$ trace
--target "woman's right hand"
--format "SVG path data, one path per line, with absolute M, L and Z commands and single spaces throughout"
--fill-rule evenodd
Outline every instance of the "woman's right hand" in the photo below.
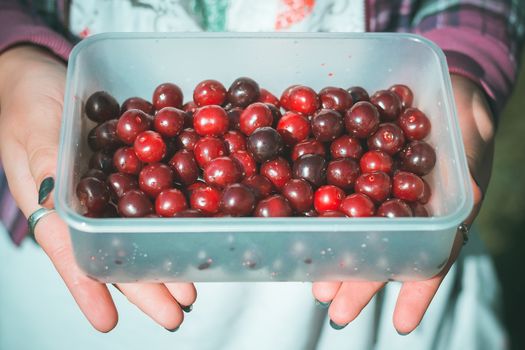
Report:
M 39 208 L 38 199 L 38 190 L 43 180 L 49 177 L 55 178 L 60 127 L 63 104 L 66 70 L 66 65 L 49 53 L 40 48 L 28 45 L 23 45 L 9 49 L 0 55 L 0 154 L 11 192 L 18 205 L 26 217 Z M 49 257 L 82 311 L 93 327 L 102 332 L 108 332 L 116 326 L 118 319 L 117 311 L 106 285 L 90 279 L 80 270 L 75 261 L 67 226 L 55 212 L 40 220 L 35 231 L 35 239 Z M 120 284 L 116 286 L 129 300 L 164 328 L 171 330 L 178 328 L 184 318 L 181 306 L 191 306 L 196 298 L 196 291 L 193 283 L 170 283 L 164 284 L 142 283 L 131 284 Z M 54 206 L 52 193 L 42 206 L 49 208 Z

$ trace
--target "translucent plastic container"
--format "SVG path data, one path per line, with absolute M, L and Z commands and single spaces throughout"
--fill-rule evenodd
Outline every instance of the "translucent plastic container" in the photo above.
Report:
M 159 281 L 302 281 L 351 279 L 378 280 L 421 280 L 437 274 L 447 261 L 458 224 L 468 216 L 473 204 L 466 160 L 457 119 L 445 57 L 436 45 L 418 36 L 403 34 L 109 34 L 93 36 L 79 43 L 72 52 L 69 64 L 58 168 L 56 202 L 58 212 L 68 224 L 77 261 L 86 274 L 104 282 Z M 162 82 L 176 82 L 189 100 L 195 85 L 205 79 L 217 79 L 227 86 L 239 76 L 250 76 L 275 94 L 292 84 L 305 84 L 318 90 L 328 85 L 345 87 L 359 85 L 371 92 L 398 83 L 409 85 L 415 93 L 414 104 L 428 115 L 433 125 L 429 142 L 435 147 L 438 161 L 432 175 L 427 178 L 434 192 L 429 207 L 433 215 L 429 218 L 271 218 L 245 218 L 95 219 L 81 216 L 74 190 L 79 177 L 86 169 L 91 150 L 87 147 L 86 136 L 93 123 L 83 116 L 83 104 L 91 93 L 100 90 L 110 91 L 120 102 L 133 95 L 149 99 L 155 87 Z

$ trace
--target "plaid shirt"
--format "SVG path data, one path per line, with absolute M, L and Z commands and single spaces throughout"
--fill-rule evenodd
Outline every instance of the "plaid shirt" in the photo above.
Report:
M 443 49 L 447 57 L 450 72 L 462 75 L 477 83 L 486 92 L 496 116 L 500 111 L 510 94 L 516 78 L 522 39 L 524 35 L 525 15 L 525 2 L 516 0 L 365 0 L 366 30 L 373 32 L 413 32 L 431 39 Z M 67 60 L 72 44 L 77 39 L 68 32 L 69 0 L 27 1 L 0 0 L 0 53 L 11 46 L 19 43 L 26 42 L 46 47 L 63 59 Z M 9 192 L 3 170 L 0 165 L 0 219 L 8 229 L 15 244 L 20 244 L 27 231 L 27 225 Z M 200 23 L 203 30 L 221 30 L 210 16 L 217 13 L 218 8 L 212 9 L 212 4 L 224 5 L 227 1 L 188 0 L 189 8 L 201 19 Z M 316 4 L 315 0 L 280 0 L 300 13 L 308 13 Z M 130 0 L 133 4 L 142 2 Z M 30 3 L 26 7 L 20 3 Z

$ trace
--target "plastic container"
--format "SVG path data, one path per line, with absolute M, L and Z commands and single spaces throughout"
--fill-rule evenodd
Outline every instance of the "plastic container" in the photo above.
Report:
M 457 120 L 446 61 L 442 51 L 432 43 L 418 36 L 403 34 L 133 34 L 99 34 L 82 41 L 73 50 L 69 62 L 57 181 L 56 204 L 59 213 L 69 226 L 74 251 L 78 264 L 89 276 L 104 282 L 159 281 L 302 281 L 352 279 L 377 280 L 420 280 L 436 275 L 448 260 L 457 227 L 471 211 L 473 202 L 465 156 Z M 80 176 L 86 169 L 90 151 L 85 140 L 92 123 L 82 113 L 84 101 L 96 90 L 110 91 L 121 102 L 132 95 L 150 99 L 155 86 L 163 82 L 175 82 L 182 87 L 187 100 L 191 99 L 193 86 L 205 79 L 217 79 L 227 86 L 239 76 L 250 76 L 262 86 L 277 94 L 291 84 L 305 84 L 318 90 L 329 85 L 345 87 L 359 85 L 372 92 L 399 82 L 410 86 L 415 93 L 415 105 L 427 113 L 433 124 L 429 141 L 436 149 L 438 161 L 429 181 L 434 192 L 429 206 L 434 217 L 389 219 L 381 218 L 269 218 L 94 219 L 81 216 L 74 190 Z

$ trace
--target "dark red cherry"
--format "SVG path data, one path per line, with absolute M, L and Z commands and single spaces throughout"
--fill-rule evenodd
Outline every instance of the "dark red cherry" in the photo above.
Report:
M 227 109 L 227 113 L 229 120 L 229 126 L 230 130 L 236 130 L 234 131 L 240 130 L 240 117 L 243 111 L 243 109 L 239 107 L 235 107 L 228 110 Z
M 255 174 L 251 176 L 246 178 L 241 182 L 253 190 L 254 193 L 258 200 L 268 197 L 270 194 L 274 193 L 274 188 L 271 182 L 264 176 L 259 174 Z
M 324 87 L 319 93 L 319 98 L 321 103 L 321 107 L 325 109 L 331 109 L 343 113 L 352 106 L 352 98 L 351 94 L 347 91 L 341 88 L 335 87 Z
M 183 218 L 194 218 L 203 217 L 205 216 L 203 212 L 199 210 L 195 209 L 187 209 L 182 211 L 181 211 L 174 214 L 174 217 Z
M 376 107 L 367 101 L 363 101 L 355 104 L 350 109 L 345 112 L 344 121 L 346 129 L 350 136 L 356 137 L 361 139 L 366 138 L 376 131 L 379 125 L 380 121 L 379 113 Z
M 182 130 L 184 125 L 185 117 L 185 112 L 179 109 L 171 107 L 165 107 L 157 112 L 154 118 L 154 129 L 164 137 L 174 137 L 178 135 Z
M 401 199 L 405 201 L 412 202 L 419 201 L 422 197 L 424 193 L 424 183 L 420 177 L 412 173 L 403 171 L 399 171 L 393 176 L 392 183 L 392 195 L 397 198 Z
M 206 214 L 211 215 L 216 214 L 219 210 L 220 201 L 221 195 L 221 191 L 211 186 L 207 186 L 194 189 L 190 194 L 190 205 L 192 209 L 197 209 Z
M 228 157 L 219 157 L 209 161 L 204 168 L 204 172 L 203 176 L 205 181 L 209 184 L 221 188 L 223 188 L 230 184 L 239 182 L 242 178 L 242 174 L 241 170 L 236 161 Z
M 277 107 L 279 107 L 279 101 L 277 97 L 267 90 L 263 88 L 260 88 L 260 96 L 258 100 L 258 102 L 261 102 L 271 104 Z
M 294 146 L 292 150 L 291 157 L 292 161 L 296 161 L 300 157 L 306 154 L 316 154 L 322 157 L 326 157 L 326 152 L 325 147 L 322 143 L 314 139 L 309 139 L 311 140 L 306 140 L 299 143 Z
M 279 195 L 273 195 L 269 197 L 260 201 L 255 208 L 253 216 L 258 217 L 287 217 L 291 216 L 293 212 L 291 207 L 287 200 L 283 196 Z
M 183 105 L 182 109 L 186 114 L 185 119 L 185 123 L 184 128 L 192 128 L 193 126 L 193 117 L 198 108 L 197 104 L 193 101 L 189 101 Z
M 369 101 L 369 95 L 367 91 L 363 88 L 358 86 L 354 86 L 347 89 L 351 96 L 352 100 L 354 104 L 358 102 L 365 101 Z
M 393 160 L 391 156 L 384 152 L 377 150 L 373 150 L 367 152 L 363 154 L 360 160 L 360 166 L 361 172 L 366 173 L 378 171 L 382 171 L 388 174 L 392 173 L 393 165 Z
M 267 105 L 263 103 L 257 102 L 250 105 L 241 113 L 239 121 L 240 130 L 247 136 L 251 135 L 256 129 L 263 127 L 272 126 L 273 122 L 273 116 L 271 111 Z
M 215 105 L 210 105 L 199 108 L 193 117 L 194 128 L 197 133 L 202 136 L 221 136 L 228 131 L 229 125 L 229 120 L 228 116 L 226 112 L 222 107 Z
M 257 173 L 257 164 L 253 158 L 248 152 L 244 151 L 238 151 L 230 154 L 230 157 L 235 161 L 236 161 L 241 170 L 243 177 L 248 177 L 253 175 Z
M 161 135 L 156 132 L 152 131 L 144 131 L 137 136 L 134 143 L 134 149 L 137 156 L 140 160 L 146 163 L 155 163 L 161 161 L 165 157 L 166 153 L 166 145 Z
M 118 120 L 116 131 L 116 133 L 119 139 L 126 144 L 131 145 L 135 142 L 136 137 L 142 132 L 150 129 L 151 125 L 151 120 L 149 116 L 143 112 L 134 108 L 123 113 L 121 117 Z
M 81 178 L 82 179 L 88 177 L 94 177 L 102 181 L 106 181 L 107 176 L 102 170 L 98 169 L 90 169 L 84 173 Z
M 303 213 L 307 212 L 311 210 L 313 206 L 314 193 L 312 187 L 309 182 L 303 179 L 289 179 L 286 183 L 282 188 L 282 195 L 287 199 L 289 203 L 295 211 L 299 213 Z
M 132 97 L 125 100 L 122 105 L 120 114 L 121 113 L 122 114 L 128 110 L 132 109 L 136 109 L 140 110 L 149 115 L 154 115 L 155 113 L 155 109 L 153 105 L 148 101 L 140 97 Z
M 346 215 L 339 211 L 328 211 L 321 213 L 318 215 L 317 216 L 321 218 L 322 218 L 329 217 L 327 218 L 334 217 L 346 217 Z
M 227 92 L 224 86 L 219 82 L 215 80 L 204 80 L 197 85 L 194 90 L 193 95 L 193 99 L 198 106 L 200 107 L 208 105 L 222 105 L 226 99 L 226 94 Z
M 102 171 L 107 174 L 111 173 L 114 169 L 112 156 L 102 151 L 98 151 L 94 153 L 93 154 L 89 161 L 89 168 L 97 169 Z
M 237 151 L 246 151 L 246 138 L 241 132 L 233 130 L 226 132 L 223 137 L 223 139 L 226 143 L 228 150 L 230 154 Z
M 312 133 L 317 140 L 321 142 L 330 142 L 334 140 L 341 135 L 344 131 L 344 126 L 343 119 L 338 112 L 333 110 L 323 109 L 315 114 L 313 118 L 311 123 Z
M 200 137 L 194 130 L 190 128 L 191 129 L 184 129 L 179 135 L 177 139 L 178 141 L 178 145 L 179 147 L 193 152 L 195 145 L 200 138 Z
M 428 217 L 430 216 L 428 211 L 423 204 L 422 204 L 418 202 L 412 202 L 408 203 L 412 211 L 414 217 Z
M 374 134 L 369 137 L 367 143 L 370 150 L 379 150 L 384 152 L 392 156 L 401 150 L 405 142 L 405 138 L 403 133 L 401 129 L 395 124 L 391 123 L 382 123 L 379 127 Z
M 196 142 L 193 152 L 198 165 L 202 168 L 211 160 L 220 157 L 227 155 L 227 150 L 226 145 L 224 141 L 218 138 L 214 137 L 203 137 Z
M 326 185 L 317 189 L 314 194 L 314 205 L 316 212 L 321 213 L 327 211 L 334 211 L 338 210 L 345 196 L 345 192 L 341 189 L 336 186 L 330 185 Z
M 227 101 L 232 104 L 233 107 L 240 107 L 244 108 L 258 100 L 260 96 L 260 90 L 259 86 L 252 78 L 242 77 L 235 80 L 232 84 L 228 90 L 227 95 Z
M 143 166 L 142 162 L 137 156 L 133 147 L 124 147 L 119 149 L 114 153 L 113 157 L 113 161 L 115 169 L 119 172 L 135 175 L 139 174 Z
M 120 109 L 118 102 L 108 93 L 104 91 L 99 91 L 92 94 L 87 100 L 85 104 L 85 112 L 87 117 L 93 121 L 100 123 L 109 120 L 118 118 Z
M 93 150 L 101 150 L 107 152 L 111 152 L 115 150 L 123 144 L 118 137 L 116 132 L 118 121 L 117 119 L 113 119 L 102 123 L 103 124 L 98 125 L 88 137 L 89 142 Z
M 391 218 L 398 217 L 412 217 L 413 215 L 412 211 L 410 207 L 407 203 L 402 200 L 398 199 L 389 199 L 380 205 L 377 210 L 376 215 L 382 217 L 387 217 Z
M 431 128 L 431 124 L 428 118 L 423 112 L 416 108 L 407 108 L 401 115 L 398 120 L 398 124 L 403 131 L 407 139 L 411 141 L 414 140 L 421 140 L 425 138 L 429 135 Z
M 173 217 L 177 213 L 187 209 L 188 207 L 186 199 L 184 195 L 180 190 L 176 189 L 167 189 L 159 193 L 155 201 L 155 210 L 157 214 L 163 217 Z
M 116 201 L 123 196 L 126 192 L 130 190 L 139 188 L 137 178 L 131 175 L 122 173 L 111 173 L 107 178 L 106 182 L 107 184 L 113 199 Z
M 193 153 L 193 152 L 186 150 L 180 150 L 173 156 L 169 162 L 169 165 L 172 169 L 174 173 L 174 180 L 186 186 L 188 186 L 194 183 L 197 179 L 199 175 L 199 169 Z
M 278 157 L 278 158 L 271 160 L 266 161 L 261 165 L 260 174 L 268 178 L 275 188 L 280 189 L 284 186 L 287 181 L 291 178 L 291 171 L 289 163 L 283 157 Z
M 283 97 L 281 97 L 281 105 L 289 110 L 301 113 L 305 115 L 310 115 L 319 109 L 320 103 L 319 98 L 316 92 L 312 89 L 306 86 L 298 85 L 288 91 L 288 96 L 284 98 L 289 98 L 283 105 Z
M 230 185 L 224 189 L 221 199 L 220 207 L 223 213 L 233 216 L 247 216 L 251 214 L 255 207 L 256 199 L 255 195 L 251 189 L 246 185 L 237 183 Z
M 401 105 L 403 109 L 411 107 L 413 102 L 413 94 L 411 90 L 408 86 L 400 84 L 397 84 L 390 87 L 389 90 L 394 93 L 398 96 L 401 102 Z
M 277 127 L 278 123 L 282 117 L 282 114 L 279 108 L 273 105 L 274 104 L 265 103 L 266 105 L 270 110 L 272 114 L 273 120 L 273 122 L 272 127 L 275 128 Z
M 375 211 L 375 207 L 373 201 L 367 196 L 363 194 L 359 193 L 354 193 L 344 198 L 340 206 L 340 210 L 348 217 L 370 217 L 374 215 Z
M 170 107 L 181 108 L 183 103 L 183 95 L 182 91 L 176 84 L 168 83 L 163 83 L 157 87 L 154 91 L 153 95 L 152 100 L 154 106 L 157 111 L 165 107 Z
M 96 218 L 114 218 L 119 217 L 117 210 L 113 204 L 112 203 L 108 203 L 108 204 L 103 211 L 99 213 L 89 212 L 89 211 L 84 214 L 85 217 Z
M 326 170 L 327 164 L 326 160 L 322 156 L 315 154 L 308 154 L 300 157 L 294 162 L 293 167 L 293 178 L 302 178 L 308 181 L 316 188 L 321 186 L 326 183 Z
M 118 210 L 119 214 L 123 217 L 144 217 L 154 212 L 154 207 L 147 195 L 143 192 L 139 190 L 134 189 L 126 192 L 120 199 L 118 203 Z
M 358 163 L 354 159 L 348 158 L 341 158 L 332 161 L 328 164 L 327 171 L 327 183 L 331 185 L 337 186 L 345 191 L 349 191 L 353 189 L 355 182 L 358 177 L 360 173 Z
M 380 90 L 373 94 L 370 98 L 371 103 L 376 106 L 381 116 L 382 121 L 392 121 L 396 120 L 399 116 L 402 107 L 401 102 L 397 94 L 387 90 Z
M 357 179 L 354 187 L 356 193 L 361 193 L 366 195 L 377 203 L 381 203 L 389 197 L 391 190 L 391 181 L 390 177 L 386 173 L 378 171 L 379 172 L 367 173 L 361 174 Z
M 423 141 L 412 141 L 404 147 L 399 154 L 400 166 L 401 169 L 407 171 L 412 172 L 420 176 L 423 176 L 427 174 L 434 168 L 436 161 L 436 154 L 432 146 Z
M 363 147 L 358 139 L 347 135 L 343 135 L 331 142 L 330 149 L 331 156 L 333 159 L 344 158 L 351 158 L 358 159 L 362 156 L 363 152 Z
M 432 191 L 430 186 L 426 180 L 422 178 L 422 180 L 424 184 L 424 188 L 422 197 L 419 199 L 419 203 L 423 204 L 427 204 L 430 199 Z
M 264 127 L 256 130 L 247 138 L 247 150 L 257 162 L 261 163 L 279 156 L 283 147 L 283 142 L 279 133 L 274 129 L 270 127 Z
M 164 164 L 160 163 L 153 163 L 145 166 L 141 171 L 139 175 L 139 188 L 145 193 L 151 197 L 155 197 L 162 191 L 173 187 L 174 178 L 172 169 L 168 166 Z
M 295 112 L 286 112 L 281 118 L 278 122 L 276 128 L 284 140 L 285 144 L 290 145 L 294 145 L 298 143 L 307 139 L 310 133 L 310 123 L 307 118 L 300 114 Z
M 81 205 L 87 208 L 88 212 L 95 213 L 102 213 L 105 209 L 109 202 L 110 198 L 110 194 L 108 189 L 105 183 L 97 178 L 91 177 L 87 177 L 79 181 L 76 188 L 76 194 L 79 201 Z

